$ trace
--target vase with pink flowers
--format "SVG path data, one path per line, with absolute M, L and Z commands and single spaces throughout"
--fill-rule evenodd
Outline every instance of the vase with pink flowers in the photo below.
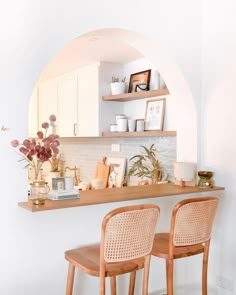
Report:
M 51 159 L 55 159 L 59 153 L 59 147 L 60 143 L 59 139 L 59 135 L 53 133 L 47 134 L 50 128 L 55 129 L 56 125 L 56 116 L 52 114 L 49 118 L 49 123 L 45 121 L 42 125 L 43 131 L 38 131 L 37 133 L 38 139 L 32 138 L 26 138 L 21 144 L 17 139 L 11 140 L 11 145 L 19 151 L 23 157 L 22 160 L 25 160 L 27 163 L 26 167 L 32 168 L 34 175 L 32 185 L 39 186 L 43 185 L 41 176 L 40 172 L 42 168 L 43 164 Z M 45 198 L 45 193 L 44 196 Z

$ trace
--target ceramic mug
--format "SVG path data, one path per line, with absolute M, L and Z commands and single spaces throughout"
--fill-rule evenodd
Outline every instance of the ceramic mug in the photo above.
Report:
M 66 191 L 70 191 L 73 190 L 74 186 L 74 178 L 71 176 L 66 176 L 68 177 L 64 177 L 64 183 L 65 189 Z
M 128 122 L 128 131 L 130 132 L 134 132 L 135 130 L 136 120 L 132 119 L 129 119 Z

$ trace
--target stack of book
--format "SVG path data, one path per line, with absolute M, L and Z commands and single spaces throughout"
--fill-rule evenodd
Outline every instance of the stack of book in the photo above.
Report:
M 78 189 L 74 189 L 69 191 L 63 190 L 51 190 L 48 194 L 48 198 L 52 200 L 58 200 L 73 199 L 81 197 Z

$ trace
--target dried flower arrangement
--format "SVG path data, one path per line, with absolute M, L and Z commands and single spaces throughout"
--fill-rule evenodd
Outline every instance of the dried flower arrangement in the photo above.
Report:
M 12 146 L 18 149 L 18 150 L 23 156 L 22 160 L 26 160 L 28 163 L 26 167 L 30 166 L 34 169 L 35 180 L 38 180 L 40 170 L 43 164 L 48 161 L 50 162 L 54 170 L 57 162 L 57 165 L 59 160 L 58 158 L 60 141 L 59 143 L 59 135 L 55 134 L 51 134 L 46 136 L 50 126 L 55 129 L 56 116 L 52 114 L 49 118 L 49 123 L 45 122 L 42 124 L 42 128 L 45 129 L 44 134 L 42 131 L 38 131 L 37 134 L 39 141 L 37 142 L 35 138 L 31 138 L 25 139 L 22 144 L 16 139 L 12 140 L 11 143 Z
M 125 83 L 126 79 L 126 77 L 125 77 L 120 81 L 119 77 L 117 77 L 113 76 L 112 79 L 112 83 L 121 82 Z

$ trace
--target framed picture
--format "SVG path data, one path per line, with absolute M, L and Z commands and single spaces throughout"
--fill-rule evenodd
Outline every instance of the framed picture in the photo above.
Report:
M 164 115 L 165 109 L 165 105 L 166 101 L 165 98 L 162 99 L 148 100 L 146 103 L 145 125 L 145 130 L 163 130 Z
M 150 77 L 151 73 L 151 69 L 136 73 L 130 75 L 130 79 L 128 91 L 129 93 L 134 92 L 140 91 L 149 90 Z
M 108 181 L 108 186 L 109 188 L 116 187 L 121 187 L 123 182 L 124 178 L 126 163 L 126 158 L 110 157 L 107 160 L 107 164 L 110 165 L 110 171 Z

